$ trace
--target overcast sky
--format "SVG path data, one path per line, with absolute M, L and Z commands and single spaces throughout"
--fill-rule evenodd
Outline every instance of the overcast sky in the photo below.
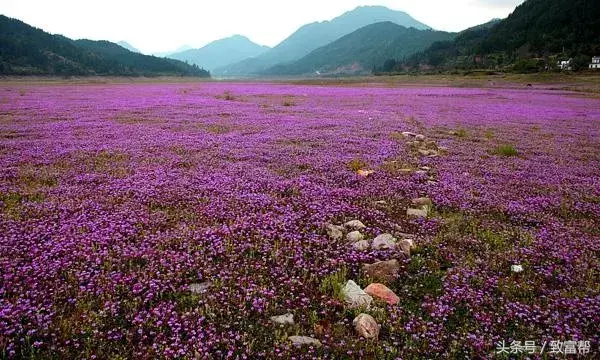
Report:
M 331 19 L 360 5 L 381 5 L 406 12 L 416 19 L 438 30 L 457 31 L 497 18 L 507 17 L 522 0 L 300 0 L 171 0 L 167 1 L 141 0 L 110 0 L 96 1 L 74 0 L 0 0 L 0 14 L 16 18 L 49 32 L 61 34 L 73 38 L 103 39 L 116 42 L 124 40 L 146 53 L 173 50 L 183 45 L 200 47 L 213 40 L 236 34 L 241 34 L 260 44 L 274 46 L 306 23 Z

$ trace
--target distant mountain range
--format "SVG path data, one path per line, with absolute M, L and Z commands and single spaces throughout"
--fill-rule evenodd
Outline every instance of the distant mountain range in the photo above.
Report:
M 434 42 L 439 41 L 451 40 L 455 37 L 454 33 L 429 30 L 419 30 L 398 25 L 392 22 L 379 22 L 359 29 L 333 42 L 315 50 L 298 60 L 291 63 L 276 66 L 263 71 L 264 75 L 290 75 L 339 73 L 348 74 L 370 73 L 373 67 L 382 64 L 386 59 L 393 58 L 400 59 L 425 49 Z
M 421 30 L 430 29 L 430 27 L 414 19 L 404 12 L 391 10 L 381 6 L 366 6 L 357 8 L 329 21 L 311 23 L 303 26 L 279 44 L 263 54 L 231 65 L 215 69 L 213 74 L 231 76 L 245 76 L 260 73 L 276 65 L 297 60 L 314 50 L 330 43 L 365 26 L 380 22 L 388 21 L 396 24 Z
M 159 58 L 132 52 L 119 45 L 107 41 L 73 40 L 60 35 L 53 35 L 28 25 L 18 20 L 0 15 L 0 74 L 19 75 L 104 75 L 127 76 L 156 76 L 160 75 L 179 76 L 195 76 L 206 77 L 211 76 L 208 72 L 196 66 L 192 66 L 176 60 Z
M 176 50 L 164 52 L 155 52 L 151 54 L 151 55 L 159 57 L 168 57 L 173 54 L 182 52 L 193 49 L 191 46 L 187 45 L 185 45 L 178 47 Z
M 134 47 L 130 44 L 125 41 L 120 41 L 116 44 L 132 52 L 139 53 L 141 53 L 138 49 Z
M 194 64 L 211 71 L 219 67 L 226 66 L 244 59 L 261 55 L 271 48 L 259 45 L 253 42 L 246 37 L 238 35 L 227 38 L 215 41 L 199 49 L 192 49 L 167 55 L 167 57 L 183 61 Z

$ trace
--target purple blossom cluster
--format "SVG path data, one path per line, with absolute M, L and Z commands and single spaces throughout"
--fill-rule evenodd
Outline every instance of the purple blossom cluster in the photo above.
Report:
M 501 341 L 589 341 L 597 353 L 600 316 L 600 99 L 574 93 L 546 90 L 358 86 L 348 87 L 265 84 L 200 83 L 177 84 L 0 85 L 0 358 L 262 358 L 266 357 L 347 358 L 492 358 L 496 344 Z M 416 248 L 410 258 L 402 258 L 402 274 L 390 287 L 401 299 L 399 306 L 386 306 L 374 315 L 382 330 L 377 341 L 363 341 L 352 331 L 353 314 L 331 293 L 323 291 L 322 280 L 341 271 L 366 286 L 360 265 L 401 256 L 396 250 L 356 250 L 344 240 L 334 241 L 325 234 L 326 223 L 341 223 L 357 218 L 367 225 L 365 235 L 373 237 L 383 233 L 415 234 Z M 440 156 L 421 156 L 400 135 L 404 130 L 424 134 L 446 149 Z M 413 198 L 429 196 L 434 204 L 429 219 L 408 219 L 405 213 Z M 287 340 L 292 334 L 317 337 L 323 346 L 296 348 Z M 268 317 L 292 312 L 297 322 L 287 329 L 273 325 Z M 349 164 L 360 164 L 375 173 L 360 177 Z M 506 156 L 497 149 L 504 145 L 515 149 L 516 156 Z M 191 284 L 207 284 L 202 293 L 190 291 Z M 429 174 L 400 170 L 426 168 Z M 516 263 L 524 268 L 519 274 L 510 270 Z

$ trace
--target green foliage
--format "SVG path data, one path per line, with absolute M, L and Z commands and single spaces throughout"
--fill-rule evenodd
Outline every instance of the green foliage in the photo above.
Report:
M 520 73 L 534 73 L 539 71 L 543 69 L 544 65 L 543 61 L 535 59 L 520 59 L 515 63 L 513 67 L 513 71 Z
M 339 299 L 343 299 L 342 290 L 346 282 L 347 274 L 347 270 L 344 266 L 340 270 L 327 276 L 321 281 L 320 288 L 321 293 L 333 296 L 335 298 Z
M 366 162 L 361 159 L 353 159 L 347 164 L 347 168 L 352 171 L 357 171 L 363 169 L 365 169 L 367 166 Z
M 512 145 L 508 144 L 504 144 L 497 147 L 493 152 L 494 154 L 507 157 L 517 156 L 518 154 L 518 150 Z
M 565 58 L 574 57 L 573 70 L 585 69 L 592 56 L 600 53 L 600 2 L 585 0 L 528 0 L 516 8 L 508 18 L 463 31 L 452 41 L 434 43 L 426 50 L 412 56 L 395 68 L 398 69 L 402 66 L 417 69 L 424 65 L 440 69 L 488 69 L 503 68 L 511 64 L 514 71 L 524 73 L 540 71 L 549 66 L 554 66 L 555 62 L 548 59 L 553 55 L 560 55 Z
M 0 15 L 0 74 L 19 75 L 59 75 L 63 76 L 80 75 L 148 76 L 168 75 L 210 77 L 208 72 L 195 66 L 191 66 L 179 61 L 148 56 L 132 52 L 116 44 L 106 41 L 79 40 L 75 41 L 60 35 L 52 35 L 17 20 Z
M 436 41 L 453 39 L 454 34 L 439 31 L 425 30 L 420 30 L 404 27 L 391 22 L 380 22 L 363 27 L 324 46 L 315 50 L 298 60 L 289 64 L 275 66 L 265 71 L 265 74 L 286 75 L 312 74 L 316 71 L 323 72 L 341 72 L 345 73 L 360 72 L 380 65 L 390 59 L 401 59 L 424 49 L 429 45 Z M 357 63 L 360 67 L 354 67 Z

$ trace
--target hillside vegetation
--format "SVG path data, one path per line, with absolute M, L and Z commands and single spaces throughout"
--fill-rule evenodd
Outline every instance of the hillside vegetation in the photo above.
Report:
M 164 59 L 132 52 L 116 44 L 107 41 L 75 40 L 59 35 L 53 35 L 28 25 L 18 20 L 0 15 L 0 74 L 9 75 L 59 75 L 63 76 L 78 75 L 148 76 L 170 75 L 210 77 L 208 72 L 196 66 L 192 66 L 180 61 L 168 59 Z

